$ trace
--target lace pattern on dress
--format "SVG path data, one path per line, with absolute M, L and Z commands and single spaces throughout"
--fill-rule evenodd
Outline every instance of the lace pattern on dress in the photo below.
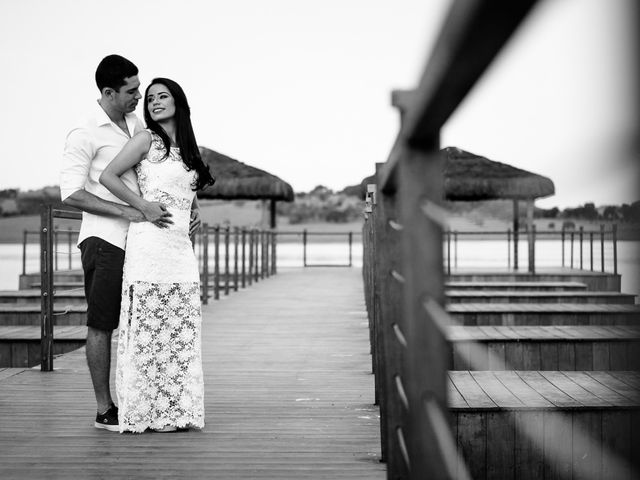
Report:
M 157 189 L 152 190 L 148 190 L 145 197 L 150 200 L 161 202 L 167 207 L 173 207 L 182 210 L 190 210 L 192 202 L 190 199 L 185 198 L 176 196 L 164 191 Z
M 127 322 L 120 325 L 116 379 L 120 405 L 120 431 L 144 432 L 148 427 L 156 429 L 168 426 L 204 428 L 204 394 L 203 377 L 200 354 L 201 348 L 201 312 L 198 282 L 170 283 L 154 283 L 137 281 L 124 287 L 121 319 Z M 119 392 L 128 392 L 121 398 Z
M 168 160 L 183 162 L 179 152 L 179 148 L 175 147 L 170 148 L 168 157 L 165 154 L 166 152 L 164 143 L 161 137 L 154 132 L 149 130 L 151 134 L 151 145 L 146 158 L 150 163 L 159 163 Z

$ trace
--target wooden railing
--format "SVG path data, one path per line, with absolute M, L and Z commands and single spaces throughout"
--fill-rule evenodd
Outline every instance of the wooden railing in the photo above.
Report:
M 443 270 L 443 230 L 446 223 L 446 212 L 440 207 L 443 197 L 442 159 L 439 150 L 440 130 L 533 6 L 534 0 L 494 0 L 486 1 L 456 0 L 452 6 L 417 89 L 409 92 L 394 92 L 393 103 L 401 112 L 401 127 L 387 162 L 376 167 L 376 185 L 369 187 L 367 213 L 363 231 L 365 295 L 369 311 L 377 399 L 380 405 L 381 421 L 382 457 L 388 463 L 388 478 L 432 479 L 469 478 L 463 463 L 458 456 L 450 425 L 446 390 L 449 347 L 445 338 L 440 312 L 444 303 Z
M 593 271 L 599 270 L 604 273 L 608 263 L 613 274 L 618 274 L 618 245 L 617 224 L 612 224 L 609 229 L 603 223 L 599 230 L 585 231 L 582 225 L 577 231 L 573 229 L 551 230 L 537 230 L 534 225 L 531 235 L 527 235 L 531 242 L 528 246 L 528 269 L 529 273 L 535 273 L 540 263 L 536 259 L 536 248 L 538 240 L 551 240 L 557 242 L 559 256 L 557 265 L 546 265 Z M 445 239 L 445 266 L 448 276 L 454 268 L 459 268 L 459 240 L 467 239 L 505 241 L 506 269 L 519 270 L 517 238 L 510 229 L 503 231 L 466 231 L 448 230 L 444 231 Z M 605 252 L 609 252 L 610 258 L 608 261 Z M 597 252 L 594 256 L 594 245 Z M 604 248 L 609 243 L 610 247 Z
M 207 304 L 212 290 L 214 299 L 219 299 L 221 291 L 225 295 L 277 273 L 276 246 L 276 231 L 250 228 L 211 226 L 204 224 L 194 240 L 194 248 L 199 259 L 203 304 Z M 56 209 L 49 205 L 44 205 L 41 212 L 40 243 L 41 309 L 41 371 L 53 371 L 53 328 L 54 318 L 67 312 L 54 312 L 54 299 L 55 295 L 54 272 L 59 271 L 57 261 L 59 250 L 58 236 L 60 232 L 66 236 L 69 267 L 71 267 L 72 236 L 77 234 L 77 230 L 70 229 L 65 231 L 56 229 L 55 219 L 81 220 L 82 216 L 81 212 Z M 25 234 L 23 248 L 23 274 L 25 273 L 27 232 Z
M 81 220 L 82 216 L 81 212 L 55 209 L 50 205 L 46 205 L 42 208 L 41 215 L 40 240 L 40 264 L 41 288 L 41 371 L 53 371 L 53 350 L 54 288 L 54 259 L 57 255 L 54 246 L 55 227 L 54 218 L 60 218 L 76 220 Z
M 243 288 L 277 273 L 277 236 L 275 230 L 265 230 L 254 228 L 244 228 L 204 224 L 195 241 L 195 247 L 200 265 L 203 304 L 208 304 L 209 290 L 213 289 L 213 298 L 218 301 L 221 291 L 227 296 L 231 290 L 238 291 L 238 287 Z
M 311 231 L 304 229 L 301 231 L 280 231 L 276 234 L 281 237 L 296 236 L 301 239 L 302 247 L 302 265 L 305 267 L 353 267 L 353 245 L 354 235 L 359 236 L 362 232 L 342 231 Z M 308 250 L 309 238 L 318 237 L 322 238 L 333 237 L 344 238 L 348 246 L 348 251 L 345 263 L 314 263 L 309 260 Z

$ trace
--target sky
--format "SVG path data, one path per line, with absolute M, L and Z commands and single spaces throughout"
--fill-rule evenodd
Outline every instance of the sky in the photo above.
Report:
M 426 65 L 428 55 L 452 1 L 446 0 L 167 0 L 0 0 L 0 89 L 3 93 L 0 138 L 3 149 L 0 188 L 30 189 L 58 184 L 58 173 L 66 132 L 89 112 L 99 93 L 94 81 L 95 68 L 102 57 L 115 52 L 132 60 L 139 68 L 143 88 L 156 76 L 170 77 L 182 85 L 189 99 L 197 143 L 277 175 L 292 185 L 295 191 L 307 191 L 320 184 L 339 191 L 373 173 L 375 163 L 386 161 L 399 128 L 399 113 L 390 104 L 391 90 L 415 88 Z M 540 207 L 616 204 L 638 200 L 637 83 L 631 7 L 635 0 L 543 0 L 441 131 L 441 145 L 460 148 L 552 178 L 557 195 L 537 202 Z

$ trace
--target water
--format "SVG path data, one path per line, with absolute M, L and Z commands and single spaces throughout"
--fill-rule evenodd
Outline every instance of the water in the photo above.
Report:
M 508 256 L 507 242 L 500 240 L 459 240 L 457 244 L 451 243 L 451 268 L 481 267 L 506 268 L 508 263 L 514 260 Z M 640 241 L 618 241 L 618 271 L 622 276 L 622 292 L 640 295 Z M 311 242 L 307 244 L 307 265 L 349 265 L 349 245 L 344 239 L 337 242 Z M 22 270 L 22 244 L 0 244 L 0 290 L 12 290 L 18 288 L 18 277 Z M 538 240 L 536 244 L 536 265 L 540 267 L 558 267 L 562 265 L 562 254 L 561 243 L 556 240 Z M 301 242 L 280 242 L 277 246 L 277 263 L 279 267 L 303 267 L 303 247 Z M 60 244 L 57 261 L 59 269 L 80 268 L 80 257 L 78 248 L 72 246 L 70 256 L 67 244 Z M 27 249 L 26 272 L 39 272 L 39 244 L 29 244 Z M 362 267 L 362 243 L 354 240 L 352 248 L 352 266 Z M 613 271 L 613 256 L 612 245 L 609 241 L 605 246 L 604 257 L 605 271 Z M 527 245 L 524 241 L 519 243 L 519 265 L 522 272 L 527 270 Z M 582 251 L 582 264 L 585 269 L 590 269 L 592 256 L 587 242 Z M 600 244 L 594 245 L 593 258 L 594 270 L 601 271 Z M 573 264 L 576 269 L 580 266 L 580 256 L 579 245 L 575 244 L 573 252 Z M 571 266 L 570 244 L 565 242 L 565 266 Z M 443 248 L 445 259 L 447 258 L 446 244 Z

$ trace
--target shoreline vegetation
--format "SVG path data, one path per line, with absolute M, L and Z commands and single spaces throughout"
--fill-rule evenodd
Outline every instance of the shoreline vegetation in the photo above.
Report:
M 318 186 L 309 192 L 296 193 L 294 202 L 276 202 L 277 230 L 284 233 L 301 232 L 306 229 L 310 233 L 335 233 L 340 235 L 309 236 L 309 241 L 317 242 L 346 241 L 346 233 L 351 232 L 357 235 L 362 232 L 364 203 L 360 184 L 335 192 L 323 186 Z M 537 232 L 553 232 L 553 239 L 562 231 L 579 233 L 581 227 L 586 232 L 596 232 L 595 237 L 599 237 L 601 225 L 610 233 L 612 224 L 617 224 L 617 239 L 623 241 L 640 241 L 640 200 L 629 205 L 596 207 L 593 203 L 586 203 L 579 207 L 561 210 L 557 208 L 547 209 L 535 208 L 534 221 Z M 59 187 L 53 186 L 25 192 L 16 189 L 0 190 L 0 243 L 22 243 L 25 230 L 29 231 L 28 243 L 37 243 L 40 223 L 39 211 L 41 203 L 48 203 L 64 208 L 59 200 Z M 505 232 L 512 227 L 513 205 L 508 199 L 478 202 L 445 202 L 444 207 L 450 212 L 448 230 L 475 234 L 464 238 L 479 240 L 503 238 L 482 232 Z M 231 227 L 268 228 L 270 212 L 268 202 L 257 200 L 218 200 L 200 199 L 201 217 L 204 223 Z M 57 230 L 79 229 L 79 221 L 56 219 Z M 301 241 L 301 235 L 281 235 L 279 242 Z M 525 226 L 526 210 L 520 205 L 521 233 Z

